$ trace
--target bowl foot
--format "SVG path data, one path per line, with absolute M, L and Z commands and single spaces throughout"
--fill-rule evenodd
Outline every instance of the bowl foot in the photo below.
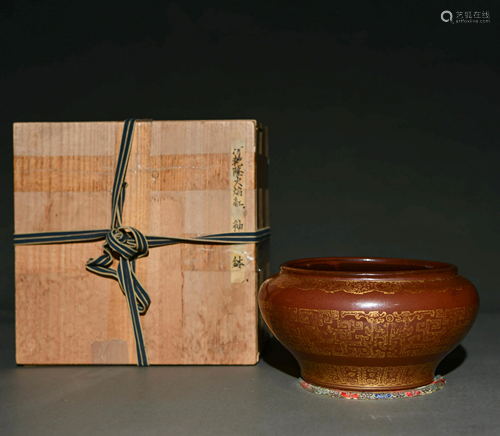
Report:
M 347 391 L 321 387 L 307 382 L 300 378 L 299 379 L 299 385 L 308 392 L 339 398 L 368 400 L 389 399 L 398 399 L 424 395 L 432 393 L 443 388 L 445 384 L 445 380 L 443 376 L 436 376 L 433 381 L 433 382 L 424 386 L 407 390 L 402 390 L 374 392 Z

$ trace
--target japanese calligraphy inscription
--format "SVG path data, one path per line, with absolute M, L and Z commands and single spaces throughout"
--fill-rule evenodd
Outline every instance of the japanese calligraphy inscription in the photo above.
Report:
M 231 147 L 230 170 L 230 176 L 229 180 L 230 186 L 231 218 L 231 232 L 246 232 L 245 221 L 246 212 L 245 208 L 246 202 L 246 166 L 245 143 L 245 139 L 237 139 L 232 141 Z M 245 273 L 246 258 L 245 251 L 245 244 L 231 246 L 231 266 L 231 283 L 242 283 L 246 280 Z

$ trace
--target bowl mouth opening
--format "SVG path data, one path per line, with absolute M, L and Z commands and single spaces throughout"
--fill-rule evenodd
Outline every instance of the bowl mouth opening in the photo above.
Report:
M 324 258 L 313 258 L 294 260 L 285 263 L 281 265 L 281 271 L 297 275 L 318 276 L 357 277 L 400 277 L 407 276 L 409 277 L 427 275 L 433 276 L 448 275 L 456 275 L 458 272 L 456 266 L 447 263 L 421 260 L 390 258 L 356 257 L 329 257 Z

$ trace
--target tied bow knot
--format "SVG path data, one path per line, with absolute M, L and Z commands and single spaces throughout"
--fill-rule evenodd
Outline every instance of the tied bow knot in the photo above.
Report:
M 132 227 L 116 227 L 109 232 L 106 236 L 106 244 L 115 252 L 125 259 L 130 260 L 147 256 L 149 252 L 149 246 L 146 237 L 138 230 Z
M 135 268 L 135 260 L 148 255 L 149 249 L 146 237 L 138 230 L 132 227 L 115 227 L 106 234 L 102 255 L 96 259 L 92 258 L 86 263 L 86 269 L 91 272 L 104 277 L 108 277 L 117 280 L 123 293 L 126 297 L 133 326 L 139 366 L 147 366 L 148 364 L 144 339 L 139 317 L 146 313 L 151 303 L 150 297 L 136 275 Z M 111 267 L 113 263 L 113 252 L 119 256 L 119 263 L 116 270 Z
M 146 237 L 139 231 L 132 227 L 117 227 L 110 230 L 106 235 L 106 240 L 103 246 L 104 253 L 96 259 L 92 258 L 86 263 L 86 269 L 91 272 L 104 277 L 108 277 L 117 280 L 122 291 L 126 298 L 133 327 L 139 366 L 148 366 L 145 343 L 139 316 L 146 313 L 151 303 L 150 297 L 136 275 L 135 268 L 135 260 L 148 254 L 149 250 Z M 119 255 L 119 263 L 116 270 L 111 267 L 113 263 L 113 252 Z
M 112 215 L 111 230 L 106 233 L 103 249 L 104 253 L 96 259 L 91 258 L 86 264 L 86 269 L 95 274 L 117 280 L 123 293 L 126 297 L 133 327 L 139 366 L 148 366 L 148 362 L 144 338 L 139 316 L 146 314 L 151 302 L 150 297 L 136 275 L 135 270 L 135 260 L 148 255 L 149 247 L 146 237 L 138 230 L 132 227 L 122 226 L 123 208 L 127 184 L 125 179 L 130 153 L 135 120 L 127 120 L 124 125 L 124 130 L 116 169 L 112 195 Z M 119 255 L 119 263 L 116 270 L 112 269 L 113 259 L 113 252 Z

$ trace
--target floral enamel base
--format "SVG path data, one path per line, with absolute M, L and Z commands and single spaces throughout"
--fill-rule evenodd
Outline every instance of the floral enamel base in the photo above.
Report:
M 376 400 L 399 399 L 425 395 L 435 392 L 443 388 L 445 384 L 445 379 L 441 376 L 436 376 L 432 382 L 424 386 L 408 390 L 401 390 L 381 392 L 348 391 L 325 388 L 312 384 L 308 383 L 301 378 L 299 380 L 299 386 L 311 393 L 338 398 L 368 400 Z

